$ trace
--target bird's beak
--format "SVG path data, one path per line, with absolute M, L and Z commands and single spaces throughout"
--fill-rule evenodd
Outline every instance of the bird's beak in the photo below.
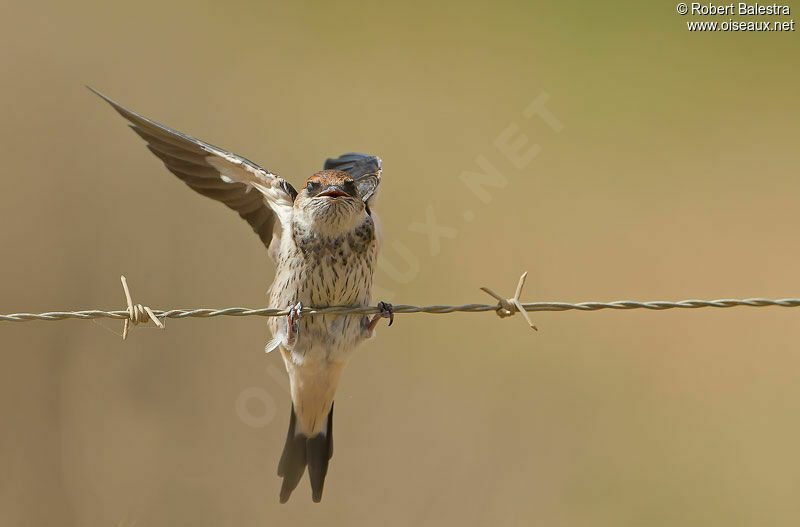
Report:
M 332 185 L 325 190 L 325 191 L 318 194 L 317 197 L 325 197 L 335 199 L 341 197 L 349 196 L 342 188 L 336 185 Z

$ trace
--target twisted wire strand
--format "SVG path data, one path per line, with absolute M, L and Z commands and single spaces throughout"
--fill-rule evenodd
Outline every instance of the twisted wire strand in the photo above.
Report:
M 795 298 L 777 299 L 751 298 L 749 299 L 728 299 L 708 300 L 654 301 L 644 302 L 625 300 L 606 302 L 586 302 L 576 303 L 554 302 L 543 302 L 521 303 L 522 308 L 527 312 L 576 310 L 583 311 L 647 309 L 657 311 L 672 309 L 723 308 L 742 307 L 800 307 L 800 299 Z M 256 316 L 268 317 L 289 315 L 288 309 L 230 307 L 221 309 L 211 308 L 179 309 L 162 310 L 152 309 L 152 313 L 159 319 L 208 318 L 223 316 L 233 316 L 237 317 Z M 12 322 L 41 321 L 50 321 L 70 319 L 90 319 L 107 318 L 125 320 L 131 317 L 129 310 L 102 311 L 104 310 L 63 311 L 36 313 L 17 313 L 0 315 L 0 321 Z M 395 314 L 406 313 L 447 314 L 457 312 L 477 313 L 507 309 L 497 304 L 468 304 L 464 305 L 432 305 L 428 306 L 394 305 Z M 322 308 L 304 307 L 302 311 L 304 315 L 326 314 L 376 314 L 381 311 L 375 307 L 336 306 Z M 519 312 L 514 306 L 512 313 Z
M 430 306 L 393 305 L 393 313 L 419 313 L 442 314 L 457 312 L 482 312 L 493 311 L 501 318 L 509 317 L 520 311 L 531 329 L 538 330 L 526 312 L 533 311 L 557 311 L 578 310 L 582 311 L 646 309 L 658 311 L 677 308 L 692 309 L 708 307 L 719 308 L 728 308 L 737 306 L 756 307 L 776 306 L 781 307 L 800 307 L 800 299 L 784 299 L 776 300 L 757 298 L 741 300 L 732 299 L 710 300 L 686 300 L 675 302 L 654 301 L 650 302 L 640 302 L 625 300 L 610 302 L 587 302 L 577 303 L 547 302 L 521 303 L 520 296 L 527 277 L 527 271 L 520 276 L 513 298 L 506 298 L 487 287 L 480 288 L 497 300 L 497 304 L 434 305 Z M 126 310 L 107 311 L 97 310 L 65 311 L 40 313 L 20 313 L 0 315 L 0 322 L 22 322 L 38 320 L 90 319 L 105 318 L 120 319 L 124 321 L 122 340 L 126 339 L 131 328 L 151 320 L 157 327 L 164 329 L 164 321 L 169 318 L 208 318 L 222 316 L 288 316 L 290 309 L 265 308 L 257 309 L 234 307 L 219 309 L 209 308 L 156 310 L 134 302 L 124 274 L 120 278 L 127 304 Z M 340 315 L 355 314 L 364 315 L 382 313 L 378 307 L 360 306 L 333 306 L 329 307 L 304 307 L 301 312 L 305 315 L 330 314 Z

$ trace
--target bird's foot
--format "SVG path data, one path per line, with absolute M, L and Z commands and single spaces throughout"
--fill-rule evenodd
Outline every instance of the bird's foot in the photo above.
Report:
M 380 319 L 385 318 L 389 318 L 389 326 L 391 326 L 393 322 L 394 316 L 394 310 L 393 305 L 387 302 L 380 301 L 377 306 L 381 313 L 375 314 L 369 324 L 368 329 L 370 333 L 372 333 L 380 320 Z
M 302 316 L 302 311 L 303 307 L 301 302 L 298 302 L 294 305 L 289 305 L 289 312 L 287 316 L 287 323 L 288 327 L 287 336 L 287 343 L 289 347 L 294 347 L 299 329 L 298 321 Z

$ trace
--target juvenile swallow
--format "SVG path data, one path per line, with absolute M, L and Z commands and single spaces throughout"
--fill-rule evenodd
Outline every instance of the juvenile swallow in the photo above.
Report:
M 246 159 L 157 123 L 124 107 L 89 87 L 129 121 L 131 127 L 170 171 L 196 192 L 224 203 L 248 222 L 264 244 L 277 270 L 269 291 L 269 307 L 290 308 L 288 317 L 269 317 L 268 324 L 272 337 L 265 350 L 280 349 L 289 378 L 292 404 L 286 442 L 278 466 L 278 475 L 283 478 L 279 502 L 286 503 L 308 467 L 313 502 L 320 502 L 333 447 L 333 401 L 341 373 L 359 344 L 374 335 L 377 323 L 384 317 L 393 322 L 393 309 L 390 303 L 378 302 L 379 313 L 370 318 L 365 315 L 302 315 L 302 307 L 353 306 L 370 306 L 373 279 L 381 238 L 378 218 L 373 209 L 381 182 L 382 162 L 379 157 L 357 153 L 349 153 L 325 162 L 323 170 L 309 177 L 298 191 L 287 181 Z

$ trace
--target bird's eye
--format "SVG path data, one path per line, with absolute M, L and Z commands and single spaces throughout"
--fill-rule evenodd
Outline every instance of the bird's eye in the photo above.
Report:
M 346 180 L 344 183 L 344 187 L 349 193 L 354 194 L 356 189 L 355 181 L 351 180 Z
M 312 192 L 313 188 L 313 184 L 312 182 L 308 182 L 306 186 L 306 189 L 308 193 Z

